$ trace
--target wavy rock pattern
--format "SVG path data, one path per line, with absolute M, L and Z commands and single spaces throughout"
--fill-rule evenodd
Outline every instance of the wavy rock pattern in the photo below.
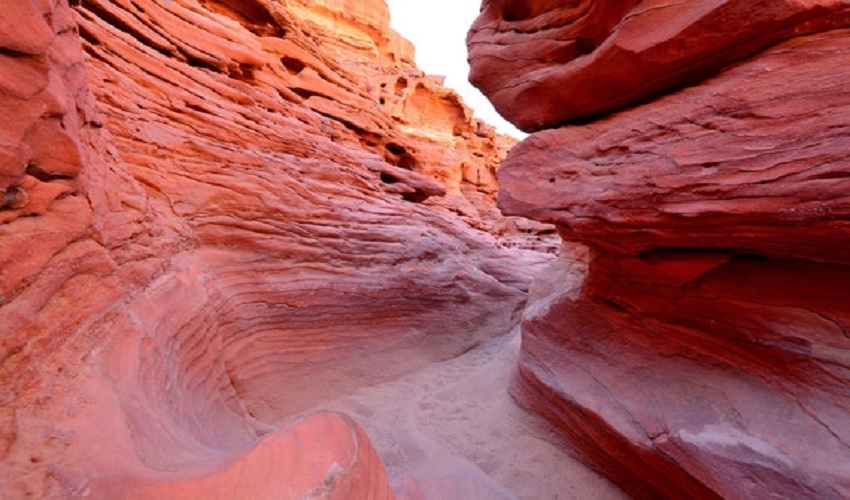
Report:
M 493 209 L 495 164 L 512 142 L 473 118 L 457 96 L 414 68 L 409 44 L 389 30 L 384 2 L 176 0 L 0 0 L 0 8 L 0 308 L 0 461 L 2 490 L 10 496 L 251 497 L 389 498 L 385 470 L 359 426 L 342 415 L 324 413 L 301 420 L 298 412 L 359 385 L 377 382 L 460 353 L 510 328 L 524 299 L 531 268 L 544 259 L 535 252 L 503 248 L 494 237 L 513 226 Z
M 850 8 L 846 2 L 831 0 L 772 0 L 755 3 L 745 0 L 715 0 L 703 2 L 672 2 L 668 0 L 578 0 L 567 5 L 553 0 L 484 0 L 480 16 L 473 26 L 468 38 L 471 66 L 471 81 L 490 97 L 499 112 L 523 130 L 532 131 L 583 121 L 643 102 L 711 75 L 732 62 L 742 60 L 773 44 L 792 38 L 847 25 Z
M 850 181 L 850 103 L 846 90 L 850 31 L 836 27 L 848 24 L 848 2 L 761 2 L 747 10 L 741 2 L 646 3 L 583 2 L 583 16 L 557 2 L 487 2 L 470 40 L 475 74 L 486 75 L 495 68 L 482 54 L 545 51 L 554 33 L 581 32 L 598 22 L 606 37 L 591 55 L 537 60 L 539 78 L 530 78 L 522 60 L 500 66 L 502 82 L 489 89 L 491 98 L 519 125 L 534 128 L 638 104 L 664 89 L 677 91 L 582 125 L 569 125 L 535 133 L 512 150 L 500 172 L 500 206 L 508 212 L 555 224 L 565 243 L 564 255 L 535 285 L 523 323 L 523 352 L 514 395 L 553 423 L 587 459 L 634 496 L 644 498 L 846 498 L 850 493 L 850 317 L 846 308 L 850 280 Z M 628 73 L 636 91 L 613 99 L 597 93 L 596 81 L 609 90 L 621 87 L 620 71 Z M 664 29 L 636 29 L 632 25 L 665 13 Z M 646 63 L 662 52 L 679 73 Z M 605 54 L 619 50 L 622 63 L 602 66 Z M 720 31 L 706 28 L 710 19 L 731 21 Z M 789 39 L 757 54 L 767 42 Z M 744 56 L 753 56 L 733 66 L 722 66 Z M 700 83 L 681 89 L 683 81 Z

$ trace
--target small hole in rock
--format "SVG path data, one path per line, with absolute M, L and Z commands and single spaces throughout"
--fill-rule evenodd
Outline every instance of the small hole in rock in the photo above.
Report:
M 418 165 L 417 160 L 410 154 L 406 153 L 401 155 L 397 163 L 397 166 L 407 170 L 415 170 Z
M 399 77 L 396 82 L 395 87 L 395 91 L 396 95 L 402 95 L 402 91 L 406 88 L 408 84 L 408 80 L 404 77 Z
M 406 148 L 396 143 L 391 142 L 386 144 L 386 149 L 391 153 L 398 156 L 402 155 L 406 153 Z
M 586 37 L 578 37 L 576 40 L 576 44 L 579 49 L 582 53 L 586 55 L 591 53 L 596 49 L 598 45 L 593 39 Z
M 390 174 L 385 172 L 384 172 L 379 175 L 381 176 L 380 177 L 381 181 L 387 184 L 394 184 L 399 182 L 399 179 L 398 179 Z
M 306 68 L 306 64 L 302 61 L 296 58 L 288 56 L 283 56 L 280 60 L 283 65 L 287 70 L 291 74 L 296 75 L 302 72 Z

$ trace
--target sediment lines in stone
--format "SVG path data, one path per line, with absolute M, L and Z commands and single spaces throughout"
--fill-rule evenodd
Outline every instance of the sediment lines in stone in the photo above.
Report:
M 148 1 L 21 2 L 8 0 L 2 10 L 12 16 L 34 16 L 32 32 L 4 31 L 2 58 L 16 61 L 16 66 L 0 65 L 5 115 L 0 129 L 12 147 L 1 150 L 0 319 L 3 349 L 0 442 L 4 491 L 19 496 L 213 494 L 264 495 L 290 484 L 294 495 L 325 494 L 332 498 L 387 497 L 388 487 L 382 465 L 357 424 L 328 413 L 295 421 L 298 411 L 361 384 L 383 380 L 466 350 L 512 326 L 537 257 L 499 247 L 494 236 L 471 227 L 469 221 L 487 215 L 476 227 L 504 233 L 507 220 L 492 215 L 495 164 L 511 142 L 472 117 L 458 97 L 413 67 L 411 47 L 389 29 L 382 1 L 351 11 L 337 3 Z M 80 161 L 76 172 L 49 155 L 57 144 Z M 43 134 L 27 135 L 35 120 L 62 122 Z
M 652 262 L 595 254 L 591 266 L 597 269 L 584 284 L 562 271 L 549 273 L 559 286 L 532 299 L 554 302 L 550 307 L 527 315 L 524 321 L 524 349 L 520 380 L 513 393 L 522 401 L 551 420 L 594 463 L 632 495 L 699 496 L 759 495 L 766 491 L 781 491 L 804 497 L 839 497 L 846 483 L 847 429 L 847 368 L 842 355 L 849 345 L 843 332 L 849 319 L 841 306 L 848 292 L 846 267 L 794 261 L 730 257 L 684 284 L 668 270 L 701 266 L 697 257 L 686 254 Z M 565 295 L 576 296 L 573 300 L 557 299 Z
M 850 112 L 850 100 L 842 84 L 848 77 L 847 31 L 839 30 L 780 46 L 701 85 L 588 125 L 541 132 L 515 148 L 500 175 L 514 187 L 501 193 L 500 204 L 508 210 L 558 224 L 565 236 L 619 252 L 638 254 L 659 248 L 708 248 L 753 251 L 760 254 L 848 263 L 850 255 L 843 246 L 850 206 L 846 153 L 850 140 L 845 118 Z M 519 183 L 531 166 L 537 173 L 526 183 Z
M 655 10 L 612 2 L 587 2 L 580 6 L 623 8 L 629 13 L 611 21 L 611 37 L 590 54 L 562 61 L 554 57 L 535 60 L 540 72 L 559 85 L 550 97 L 545 91 L 523 94 L 527 88 L 547 84 L 528 76 L 524 60 L 497 67 L 483 54 L 516 51 L 528 45 L 547 52 L 551 34 L 563 29 L 576 34 L 602 18 L 570 18 L 570 8 L 543 2 L 514 2 L 515 16 L 499 26 L 497 12 L 509 4 L 490 1 L 470 38 L 474 73 L 520 84 L 485 88 L 500 109 L 514 108 L 513 121 L 528 128 L 551 128 L 534 134 L 513 149 L 500 172 L 500 206 L 508 212 L 555 224 L 566 243 L 562 259 L 539 279 L 524 316 L 520 375 L 512 393 L 551 421 L 589 461 L 635 496 L 752 498 L 774 495 L 808 498 L 844 498 L 850 491 L 850 407 L 846 404 L 850 382 L 850 318 L 847 314 L 848 242 L 849 103 L 846 94 L 848 40 L 846 3 L 770 4 L 730 21 L 741 24 L 725 43 L 743 36 L 739 51 L 699 42 L 725 34 L 723 30 L 700 32 L 699 24 L 727 8 L 741 8 L 742 2 L 717 2 L 704 17 L 685 14 L 697 5 L 666 5 Z M 643 80 L 663 83 L 669 94 L 658 98 L 659 88 L 639 86 L 624 102 L 601 98 L 593 81 L 608 89 Z M 620 49 L 627 34 L 636 48 L 605 69 L 595 66 L 607 51 Z M 627 24 L 666 12 L 664 24 L 624 33 Z M 758 27 L 769 11 L 789 26 L 766 34 Z M 661 55 L 685 69 L 684 80 L 651 62 Z M 686 42 L 717 56 L 695 62 L 691 50 L 671 50 Z M 769 36 L 786 40 L 760 52 Z M 625 80 L 610 72 L 629 71 Z
M 558 127 L 563 124 L 586 122 L 630 106 L 642 103 L 700 81 L 729 65 L 785 40 L 846 26 L 850 7 L 844 3 L 825 0 L 806 2 L 767 1 L 756 6 L 745 0 L 732 0 L 695 4 L 677 4 L 662 0 L 641 3 L 631 0 L 583 0 L 567 6 L 554 2 L 527 0 L 518 2 L 486 1 L 468 37 L 471 66 L 471 81 L 490 97 L 499 112 L 523 130 L 532 131 Z

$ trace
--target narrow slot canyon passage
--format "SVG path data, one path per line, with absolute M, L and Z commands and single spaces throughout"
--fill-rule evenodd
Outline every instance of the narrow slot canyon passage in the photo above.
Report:
M 622 499 L 629 498 L 608 480 L 592 470 L 570 451 L 567 443 L 543 420 L 517 405 L 507 391 L 515 374 L 520 347 L 519 328 L 515 329 L 455 358 L 437 363 L 395 380 L 359 389 L 338 399 L 321 404 L 316 408 L 343 412 L 361 422 L 388 469 L 397 498 L 536 499 Z
M 0 239 L 0 329 L 2 333 L 0 431 L 1 489 L 12 497 L 189 498 L 354 498 L 425 497 L 513 495 L 508 464 L 496 466 L 490 454 L 537 460 L 563 458 L 541 430 L 508 432 L 507 423 L 529 426 L 506 394 L 518 336 L 506 337 L 519 320 L 531 280 L 560 244 L 551 225 L 502 215 L 495 205 L 497 167 L 516 141 L 476 118 L 458 95 L 414 66 L 412 45 L 391 30 L 384 2 L 336 3 L 178 0 L 44 2 L 0 0 L 20 24 L 2 24 L 0 78 L 2 117 Z M 486 443 L 487 426 L 474 424 L 473 413 L 491 415 L 493 440 L 505 434 L 506 442 Z M 452 452 L 445 441 L 468 439 L 476 447 Z M 459 435 L 436 434 L 435 419 L 453 424 L 439 428 Z M 372 418 L 360 409 L 374 396 Z M 593 485 L 607 482 L 579 468 Z
M 417 68 L 413 44 L 392 29 L 385 0 L 0 0 L 0 493 L 9 498 L 432 500 L 476 499 L 764 498 L 841 499 L 850 497 L 850 130 L 850 2 L 833 0 L 680 2 L 484 0 L 466 39 L 471 80 L 509 121 L 530 134 L 521 141 L 482 121 L 444 79 Z

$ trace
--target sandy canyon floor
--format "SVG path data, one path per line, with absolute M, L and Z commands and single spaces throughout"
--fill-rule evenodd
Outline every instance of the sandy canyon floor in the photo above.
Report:
M 389 382 L 367 387 L 324 404 L 317 408 L 345 412 L 363 425 L 387 467 L 398 498 L 444 499 L 449 498 L 484 499 L 596 499 L 603 500 L 628 498 L 615 486 L 573 456 L 562 439 L 549 431 L 546 422 L 520 408 L 508 393 L 520 347 L 520 333 L 516 329 L 459 356 Z

